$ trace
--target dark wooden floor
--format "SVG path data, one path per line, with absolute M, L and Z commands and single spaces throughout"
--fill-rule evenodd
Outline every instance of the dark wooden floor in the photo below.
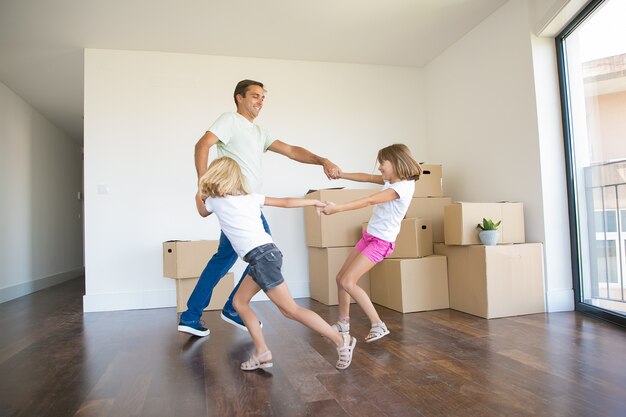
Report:
M 393 333 L 376 344 L 362 342 L 369 326 L 359 309 L 353 308 L 353 333 L 359 340 L 352 366 L 347 371 L 335 371 L 336 352 L 329 342 L 298 324 L 283 318 L 270 302 L 253 303 L 265 325 L 264 330 L 275 359 L 270 371 L 243 372 L 237 367 L 254 349 L 247 334 L 219 320 L 219 312 L 207 312 L 204 316 L 212 335 L 200 340 L 176 332 L 177 316 L 175 308 L 101 313 L 82 313 L 83 280 L 75 280 L 0 305 L 0 416 L 241 416 L 494 416 L 626 416 L 626 330 L 576 313 L 554 313 L 493 320 L 486 320 L 450 310 L 403 315 L 381 307 L 379 311 Z M 304 298 L 298 301 L 332 322 L 338 310 Z

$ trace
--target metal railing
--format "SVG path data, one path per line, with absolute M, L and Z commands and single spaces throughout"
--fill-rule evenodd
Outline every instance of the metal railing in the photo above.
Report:
M 584 299 L 604 300 L 612 303 L 613 309 L 626 312 L 625 270 L 626 266 L 626 160 L 622 160 L 593 165 L 585 168 L 586 201 L 587 203 L 590 263 L 589 267 L 590 275 L 590 284 L 586 294 L 583 290 Z

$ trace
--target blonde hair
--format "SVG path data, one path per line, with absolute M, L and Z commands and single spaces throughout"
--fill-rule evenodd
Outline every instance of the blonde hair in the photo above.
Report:
M 243 174 L 240 167 L 236 161 L 228 157 L 222 157 L 212 161 L 206 172 L 199 180 L 199 192 L 204 197 L 223 197 L 229 195 L 242 195 L 249 194 Z
M 409 148 L 403 144 L 394 144 L 379 150 L 377 157 L 378 162 L 381 163 L 386 160 L 390 162 L 397 176 L 402 180 L 411 179 L 418 180 L 423 171 L 421 166 L 413 157 Z

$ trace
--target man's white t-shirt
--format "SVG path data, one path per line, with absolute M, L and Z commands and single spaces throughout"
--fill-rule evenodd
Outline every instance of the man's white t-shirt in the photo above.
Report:
M 407 211 L 415 190 L 415 180 L 401 180 L 392 184 L 387 181 L 384 183 L 382 191 L 391 188 L 398 194 L 399 198 L 391 201 L 375 205 L 373 209 L 373 213 L 367 228 L 367 232 L 380 239 L 390 242 L 395 242 L 397 236 L 400 230 L 400 225 Z
M 206 209 L 217 216 L 222 230 L 232 245 L 239 257 L 243 258 L 250 250 L 267 243 L 273 243 L 273 240 L 269 234 L 265 232 L 261 218 L 261 208 L 264 204 L 266 196 L 258 194 L 248 194 L 239 196 L 228 196 L 216 198 L 207 198 L 205 202 Z
M 258 193 L 262 192 L 262 156 L 274 140 L 266 130 L 248 120 L 240 114 L 235 112 L 229 112 L 221 115 L 211 126 L 208 130 L 218 137 L 217 152 L 219 157 L 226 156 L 232 158 L 238 163 L 247 182 L 248 190 L 252 193 Z

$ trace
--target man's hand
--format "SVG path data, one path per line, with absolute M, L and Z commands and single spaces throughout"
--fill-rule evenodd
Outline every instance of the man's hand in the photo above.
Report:
M 333 163 L 329 160 L 325 160 L 323 164 L 323 166 L 324 172 L 328 179 L 337 179 L 341 178 L 342 171 L 341 170 L 337 165 Z
M 329 215 L 333 214 L 337 212 L 337 206 L 335 203 L 327 201 L 325 207 L 322 208 L 321 211 L 324 214 Z

